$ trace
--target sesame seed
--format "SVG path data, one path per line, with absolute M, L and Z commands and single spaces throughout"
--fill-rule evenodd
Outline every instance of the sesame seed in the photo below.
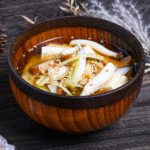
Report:
M 22 56 L 25 57 L 25 55 Z
M 41 71 L 42 74 L 46 73 L 44 72 L 46 71 Z
M 92 39 L 90 37 L 87 39 Z
M 33 49 L 32 47 L 29 51 L 28 49 L 29 52 L 34 50 Z

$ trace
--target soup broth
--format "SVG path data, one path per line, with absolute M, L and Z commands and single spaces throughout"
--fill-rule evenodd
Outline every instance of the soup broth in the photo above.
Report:
M 65 43 L 60 43 L 50 40 L 52 42 L 45 41 L 40 44 L 36 45 L 37 53 L 29 58 L 26 63 L 23 69 L 21 69 L 19 73 L 20 73 L 21 77 L 29 83 L 38 88 L 45 91 L 57 94 L 75 96 L 79 96 L 94 95 L 104 93 L 117 88 L 123 85 L 129 81 L 132 77 L 134 73 L 134 59 L 126 52 L 122 50 L 122 49 L 111 43 L 106 41 L 101 41 L 101 44 L 99 44 L 90 40 L 79 40 L 81 41 L 73 40 L 69 44 Z M 111 45 L 111 50 L 108 50 L 108 54 L 105 54 L 106 50 L 105 45 Z M 101 49 L 105 51 L 101 53 Z M 89 44 L 83 44 L 84 42 Z M 101 48 L 99 51 L 99 47 Z

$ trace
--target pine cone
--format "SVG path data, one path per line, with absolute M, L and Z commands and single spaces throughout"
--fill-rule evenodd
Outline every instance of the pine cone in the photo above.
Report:
M 2 34 L 7 30 L 3 29 L 1 30 L 0 28 L 0 57 L 5 49 L 4 47 L 3 49 L 4 44 L 5 44 L 8 42 L 4 39 L 8 37 L 7 36 L 6 34 Z M 0 24 L 1 26 L 1 22 Z

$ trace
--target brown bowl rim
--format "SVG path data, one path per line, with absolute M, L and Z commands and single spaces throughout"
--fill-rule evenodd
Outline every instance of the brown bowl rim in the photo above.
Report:
M 89 109 L 101 107 L 109 105 L 122 100 L 122 99 L 117 100 L 114 102 L 110 102 L 106 104 L 105 102 L 101 102 L 97 103 L 100 105 L 96 106 L 96 103 L 92 103 L 94 104 L 91 106 L 89 104 L 85 105 L 85 104 L 83 106 L 80 104 L 85 103 L 88 101 L 89 98 L 90 100 L 99 97 L 107 96 L 116 92 L 120 91 L 126 87 L 131 85 L 136 79 L 137 81 L 139 77 L 144 71 L 145 65 L 144 67 L 145 62 L 145 58 L 143 49 L 141 44 L 137 38 L 130 32 L 124 28 L 112 22 L 102 19 L 93 17 L 81 16 L 66 16 L 64 17 L 58 17 L 44 20 L 31 25 L 24 30 L 19 33 L 14 39 L 11 44 L 9 48 L 7 57 L 9 69 L 9 74 L 13 82 L 15 82 L 16 81 L 12 78 L 15 76 L 18 80 L 17 82 L 21 82 L 22 83 L 28 87 L 33 90 L 41 93 L 44 95 L 53 96 L 57 98 L 55 99 L 57 102 L 49 102 L 42 100 L 32 98 L 35 100 L 42 103 L 54 106 L 63 108 L 76 109 Z M 17 38 L 26 32 L 30 29 L 35 27 L 36 26 L 45 22 L 51 21 L 59 19 L 63 19 L 65 18 L 69 18 L 71 19 L 76 18 L 80 18 L 93 19 L 101 22 L 105 22 L 111 24 L 113 25 L 111 26 L 115 26 L 119 29 L 123 30 L 135 40 L 141 50 L 140 52 L 142 56 L 142 61 L 141 59 L 140 67 L 138 71 L 130 81 L 124 85 L 116 89 L 102 94 L 85 96 L 71 96 L 54 94 L 37 88 L 33 86 L 20 77 L 17 73 L 13 67 L 11 60 L 10 54 L 11 52 L 10 50 Z M 58 100 L 62 98 L 63 99 L 65 98 L 70 99 L 71 102 L 67 103 L 70 104 L 65 106 L 63 103 L 59 103 Z M 82 99 L 82 101 L 78 104 L 74 106 L 71 106 L 72 101 L 77 101 L 73 104 L 80 102 L 78 100 Z M 19 84 L 14 83 L 23 93 L 24 91 L 22 88 L 20 89 Z M 29 94 L 25 92 L 26 96 L 27 95 Z M 129 95 L 128 93 L 126 97 L 123 97 L 125 98 Z M 32 97 L 31 95 L 30 97 Z M 67 102 L 66 100 L 65 102 Z

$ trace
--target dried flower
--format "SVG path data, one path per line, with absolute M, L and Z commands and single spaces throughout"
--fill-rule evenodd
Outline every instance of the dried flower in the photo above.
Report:
M 67 0 L 67 3 L 62 3 L 68 7 L 68 8 L 60 6 L 59 5 L 60 9 L 61 9 L 66 12 L 72 12 L 75 16 L 78 15 L 79 15 L 80 8 L 77 4 L 76 0 L 70 0 L 72 1 Z M 75 5 L 75 6 L 72 5 L 76 4 Z

